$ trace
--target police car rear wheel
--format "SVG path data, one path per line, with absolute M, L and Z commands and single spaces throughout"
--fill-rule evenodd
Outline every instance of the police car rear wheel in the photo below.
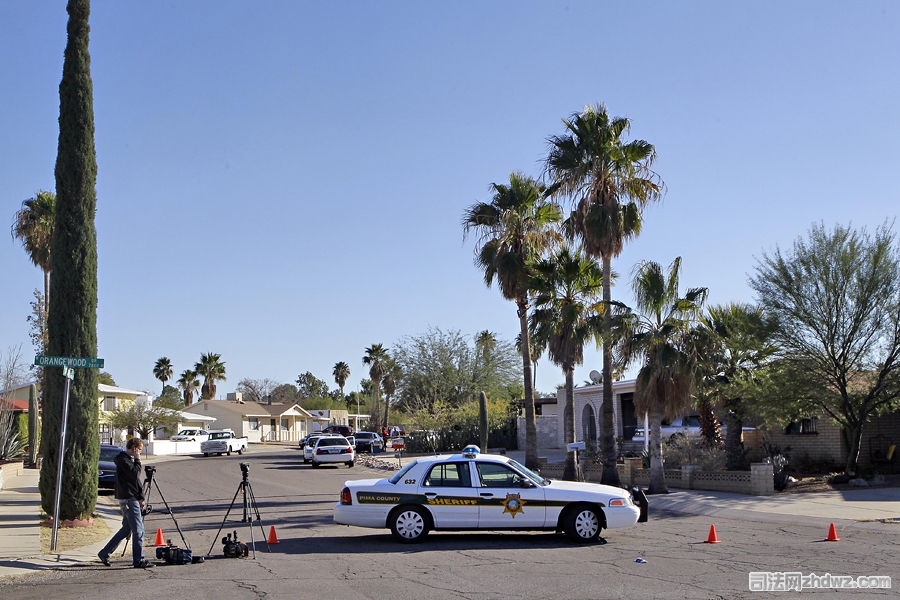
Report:
M 569 511 L 566 527 L 566 532 L 572 540 L 579 542 L 589 542 L 597 539 L 599 535 L 601 527 L 599 518 L 595 509 L 588 506 L 579 506 Z
M 398 509 L 391 515 L 390 522 L 391 531 L 394 538 L 405 543 L 412 543 L 420 541 L 428 534 L 428 527 L 426 519 L 421 509 L 414 507 L 403 507 Z

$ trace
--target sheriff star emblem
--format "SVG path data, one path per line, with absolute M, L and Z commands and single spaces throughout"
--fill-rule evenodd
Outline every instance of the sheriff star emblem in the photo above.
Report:
M 521 500 L 520 494 L 514 494 L 508 493 L 503 503 L 504 505 L 504 509 L 503 513 L 509 513 L 513 519 L 518 514 L 523 513 L 523 506 L 525 505 L 525 501 Z

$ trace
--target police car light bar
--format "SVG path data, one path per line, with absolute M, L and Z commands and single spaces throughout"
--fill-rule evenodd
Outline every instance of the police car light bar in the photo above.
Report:
M 469 445 L 462 450 L 462 454 L 467 458 L 475 458 L 480 452 L 480 448 L 476 445 Z

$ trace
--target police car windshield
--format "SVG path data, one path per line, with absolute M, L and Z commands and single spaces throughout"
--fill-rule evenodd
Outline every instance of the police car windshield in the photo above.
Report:
M 534 472 L 514 460 L 510 459 L 507 463 L 521 473 L 525 475 L 530 479 L 541 486 L 545 486 L 549 484 L 550 480 L 542 477 L 541 475 Z
M 408 464 L 392 476 L 389 480 L 390 483 L 395 484 L 402 480 L 406 473 L 416 465 L 418 461 L 413 461 Z

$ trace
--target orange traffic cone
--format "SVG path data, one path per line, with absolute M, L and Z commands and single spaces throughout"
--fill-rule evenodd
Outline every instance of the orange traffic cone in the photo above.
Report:
M 270 526 L 270 531 L 268 537 L 268 541 L 267 539 L 268 544 L 275 544 L 279 543 L 279 542 L 277 538 L 274 526 Z
M 711 525 L 709 532 L 708 539 L 704 543 L 720 543 L 720 541 L 717 537 L 715 526 Z
M 164 546 L 166 545 L 161 528 L 158 528 L 155 539 L 154 546 Z
M 837 535 L 836 530 L 834 523 L 831 523 L 829 528 L 828 535 L 825 541 L 840 541 Z

